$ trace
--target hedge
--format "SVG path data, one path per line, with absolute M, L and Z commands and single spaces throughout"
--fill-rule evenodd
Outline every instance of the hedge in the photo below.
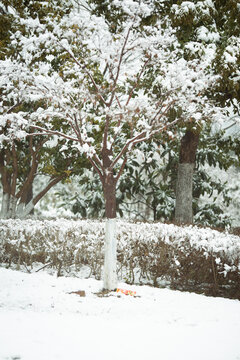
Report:
M 240 237 L 238 236 L 205 228 L 199 228 L 195 226 L 180 227 L 172 224 L 152 223 L 132 223 L 118 220 L 117 225 L 117 239 L 118 243 L 117 258 L 117 268 L 119 280 L 137 284 L 148 284 L 159 287 L 166 286 L 176 289 L 203 292 L 210 295 L 225 296 L 240 299 Z M 63 219 L 43 221 L 30 220 L 0 220 L 0 261 L 4 267 L 23 268 L 30 272 L 46 268 L 56 271 L 57 275 L 91 276 L 100 280 L 102 275 L 104 239 L 104 221 L 70 220 Z

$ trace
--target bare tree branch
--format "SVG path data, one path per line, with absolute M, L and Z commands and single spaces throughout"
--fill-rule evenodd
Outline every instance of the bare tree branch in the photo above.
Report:
M 35 196 L 32 201 L 35 206 L 41 198 L 48 192 L 48 190 L 58 183 L 67 175 L 64 174 L 59 175 L 59 176 L 54 178 L 48 183 L 46 187 Z
M 130 103 L 129 102 L 131 99 L 134 91 L 137 87 L 139 83 L 141 77 L 147 64 L 150 60 L 150 56 L 145 62 L 143 65 L 142 69 L 141 70 L 133 87 L 129 95 L 125 106 L 126 106 Z
M 6 113 L 9 114 L 10 113 L 16 108 L 22 104 L 22 102 L 17 102 L 19 103 L 15 104 L 8 109 Z
M 163 112 L 161 112 L 163 107 L 163 104 L 160 108 L 160 109 L 154 117 L 150 122 L 150 124 L 153 124 L 154 122 L 158 122 L 168 111 L 176 101 L 175 99 L 170 102 L 169 103 Z
M 104 180 L 104 177 L 102 172 L 101 171 L 98 167 L 94 160 L 89 156 L 87 157 L 90 162 L 95 170 L 96 170 L 100 177 L 101 182 L 105 181 Z
M 113 84 L 112 94 L 109 102 L 108 105 L 110 107 L 113 101 L 115 95 L 116 87 L 120 72 L 121 66 L 123 59 L 125 49 L 129 38 L 130 32 L 132 28 L 132 26 L 130 26 L 127 32 L 123 45 L 121 50 L 118 64 L 117 69 L 117 71 Z
M 61 137 L 65 138 L 69 140 L 76 141 L 78 141 L 78 138 L 75 138 L 71 136 L 69 136 L 65 134 L 58 131 L 55 131 L 40 127 L 41 126 L 31 125 L 31 127 L 35 129 L 40 130 L 43 132 L 41 133 L 31 133 L 26 136 L 46 135 L 57 135 Z
M 13 141 L 12 147 L 13 163 L 13 172 L 11 186 L 11 195 L 14 196 L 15 196 L 16 189 L 17 183 L 18 167 L 17 158 L 17 154 L 14 142 Z
M 110 120 L 109 116 L 107 114 L 106 118 L 104 130 L 103 139 L 103 149 L 107 149 L 107 142 L 108 132 L 109 128 Z
M 125 159 L 124 157 L 123 162 L 117 175 L 115 179 L 116 182 L 116 184 L 119 179 L 124 169 L 127 162 L 127 156 L 125 156 Z
M 81 147 L 83 144 L 82 138 L 81 135 L 81 131 L 79 127 L 78 120 L 77 122 L 76 114 L 74 114 L 74 121 L 76 128 L 77 133 L 76 134 L 80 143 Z
M 174 121 L 170 123 L 164 124 L 166 125 L 161 125 L 157 128 L 153 129 L 149 131 L 142 131 L 141 133 L 127 141 L 127 142 L 120 152 L 113 161 L 110 166 L 110 170 L 111 168 L 112 170 L 122 156 L 128 151 L 130 146 L 132 146 L 132 147 L 136 144 L 140 142 L 146 141 L 148 140 L 155 135 L 162 132 L 178 123 L 178 122 L 182 120 L 183 119 L 179 118 Z
M 177 119 L 173 121 L 170 123 L 168 123 L 162 126 L 160 124 L 159 128 L 156 128 L 150 133 L 149 138 L 155 135 L 155 134 L 162 133 L 160 132 L 164 131 L 169 128 L 175 125 L 183 119 L 181 118 L 177 118 Z
M 140 139 L 145 138 L 146 134 L 146 131 L 144 131 L 142 132 L 136 136 L 129 140 L 127 142 L 121 151 L 112 162 L 110 166 L 110 170 L 111 168 L 112 170 L 122 156 L 124 155 L 129 148 L 129 147 L 132 143 L 138 139 Z
M 105 106 L 109 106 L 108 104 L 103 97 L 90 71 L 87 70 L 86 65 L 84 66 L 79 62 L 71 52 L 62 45 L 60 41 L 59 42 L 60 46 L 67 52 L 74 61 L 87 75 L 91 81 L 100 99 L 105 105 Z

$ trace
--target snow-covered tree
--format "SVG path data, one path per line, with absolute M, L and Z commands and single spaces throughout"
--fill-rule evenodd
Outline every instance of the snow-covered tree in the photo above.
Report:
M 181 50 L 179 56 L 189 60 L 195 60 L 201 62 L 203 67 L 206 72 L 213 72 L 216 76 L 216 80 L 211 87 L 205 89 L 205 95 L 212 98 L 214 101 L 222 106 L 228 106 L 231 114 L 232 110 L 239 113 L 239 78 L 239 47 L 238 45 L 240 32 L 239 29 L 239 18 L 240 14 L 238 1 L 234 0 L 228 1 L 221 1 L 217 0 L 209 1 L 181 1 L 158 2 L 154 1 L 150 2 L 155 10 L 147 17 L 142 16 L 142 23 L 153 24 L 159 19 L 167 18 L 170 22 L 175 31 Z M 211 121 L 211 118 L 206 119 L 200 108 L 197 115 L 202 118 L 203 122 L 195 122 L 193 118 L 191 122 L 180 124 L 185 129 L 185 133 L 182 138 L 179 154 L 178 179 L 176 193 L 176 220 L 179 222 L 192 222 L 193 217 L 192 200 L 192 185 L 197 147 L 200 133 L 206 120 Z M 121 25 L 125 15 L 123 10 L 116 1 L 108 1 L 100 2 L 97 0 L 92 0 L 96 5 L 95 13 L 99 14 L 103 14 L 111 25 L 112 31 L 116 31 Z
M 211 61 L 214 49 L 208 49 L 202 57 L 186 60 L 176 35 L 167 18 L 159 19 L 154 26 L 143 24 L 142 18 L 150 16 L 155 9 L 150 4 L 130 0 L 120 1 L 115 0 L 114 4 L 123 11 L 125 15 L 121 28 L 117 33 L 113 33 L 105 18 L 94 15 L 88 1 L 77 1 L 72 8 L 72 2 L 64 1 L 65 8 L 69 7 L 61 17 L 50 16 L 43 22 L 36 18 L 18 20 L 24 27 L 24 32 L 17 31 L 11 38 L 12 44 L 18 45 L 18 58 L 8 60 L 13 68 L 12 73 L 20 72 L 18 82 L 22 95 L 36 101 L 43 101 L 44 105 L 29 111 L 27 115 L 23 113 L 18 114 L 16 124 L 27 133 L 29 127 L 35 130 L 35 135 L 58 135 L 67 141 L 61 150 L 72 147 L 79 150 L 79 154 L 84 154 L 101 180 L 105 201 L 106 225 L 104 283 L 105 289 L 113 289 L 117 286 L 116 270 L 116 186 L 127 162 L 129 155 L 138 143 L 147 141 L 157 134 L 167 131 L 171 137 L 175 135 L 170 131 L 179 121 L 199 123 L 210 117 L 215 118 L 223 118 L 223 113 L 205 95 L 206 90 L 216 80 L 216 76 L 206 69 Z M 173 105 L 180 110 L 174 121 L 169 120 L 169 112 Z M 6 111 L 0 121 L 9 121 Z M 56 128 L 56 119 L 61 121 L 61 128 Z M 18 100 L 13 97 L 13 105 Z
M 216 76 L 216 81 L 212 84 L 211 88 L 206 89 L 205 95 L 213 99 L 214 103 L 229 108 L 229 115 L 231 116 L 232 111 L 239 112 L 239 99 L 238 82 L 240 54 L 238 45 L 240 38 L 239 18 L 240 14 L 238 1 L 234 0 L 230 1 L 220 1 L 216 0 L 210 1 L 185 1 L 181 0 L 168 4 L 157 3 L 156 6 L 159 13 L 169 11 L 172 25 L 176 31 L 176 35 L 181 45 L 185 59 L 199 59 L 205 56 L 209 57 L 208 65 L 205 62 L 205 71 L 212 71 Z M 192 222 L 192 180 L 198 141 L 202 126 L 193 122 L 187 125 L 185 134 L 182 139 L 180 148 L 177 185 L 176 194 L 176 220 L 179 222 Z M 201 111 L 198 116 L 204 116 Z
M 44 100 L 39 96 L 34 98 L 27 88 L 28 84 L 32 82 L 32 78 L 29 74 L 29 70 L 25 65 L 26 60 L 19 52 L 18 44 L 11 40 L 11 35 L 25 33 L 24 19 L 33 20 L 38 16 L 44 23 L 44 18 L 52 11 L 54 15 L 61 14 L 61 9 L 57 8 L 52 9 L 51 4 L 42 6 L 40 1 L 27 2 L 25 7 L 22 2 L 2 1 L 0 5 L 1 16 L 0 27 L 1 58 L 0 69 L 0 87 L 1 97 L 0 101 L 1 119 L 1 125 L 0 136 L 1 140 L 0 163 L 1 184 L 3 189 L 1 214 L 1 218 L 18 217 L 23 218 L 30 214 L 38 202 L 46 193 L 52 187 L 59 182 L 64 180 L 74 173 L 73 166 L 77 159 L 73 152 L 66 157 L 65 152 L 58 152 L 62 145 L 62 140 L 53 139 L 52 136 L 30 136 L 32 129 L 28 128 L 29 114 L 44 105 Z M 42 188 L 33 193 L 33 186 L 39 174 L 45 174 L 46 181 Z M 57 126 L 57 120 L 54 125 Z

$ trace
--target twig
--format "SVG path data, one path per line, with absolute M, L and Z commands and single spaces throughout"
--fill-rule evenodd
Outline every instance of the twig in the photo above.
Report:
M 216 292 L 218 288 L 217 277 L 216 270 L 215 268 L 214 259 L 212 255 L 212 266 L 213 274 L 215 289 Z
M 132 90 L 131 90 L 129 95 L 125 106 L 126 106 L 130 103 L 129 102 L 131 99 L 134 91 L 137 87 L 139 83 L 141 77 L 146 66 L 150 59 L 150 56 L 145 62 L 143 65 L 142 69 L 141 70 L 133 87 Z
M 96 91 L 98 96 L 99 96 L 101 100 L 104 104 L 104 105 L 109 106 L 109 105 L 105 100 L 100 92 L 100 91 L 91 73 L 86 69 L 86 65 L 83 66 L 68 49 L 63 46 L 59 40 L 59 42 L 60 46 L 65 50 L 74 61 L 87 75 L 90 79 Z
M 38 272 L 42 270 L 48 266 L 51 265 L 55 264 L 52 262 L 50 262 L 46 264 L 42 267 L 35 271 L 36 272 Z
M 115 95 L 116 87 L 118 80 L 120 72 L 122 62 L 124 54 L 124 51 L 127 44 L 132 26 L 130 26 L 127 32 L 127 34 L 124 41 L 121 51 L 117 68 L 117 72 L 113 83 L 112 95 L 108 104 L 106 105 L 109 107 L 110 107 L 113 101 Z
M 28 269 L 28 268 L 24 262 L 23 265 L 29 274 L 30 273 L 32 272 Z
M 30 125 L 31 127 L 35 129 L 40 130 L 43 132 L 41 133 L 33 133 L 26 135 L 28 136 L 45 135 L 49 135 L 49 134 L 53 135 L 57 135 L 61 137 L 63 137 L 69 140 L 75 141 L 79 141 L 78 138 L 75 138 L 71 136 L 66 135 L 58 131 L 48 130 L 48 129 L 33 125 Z

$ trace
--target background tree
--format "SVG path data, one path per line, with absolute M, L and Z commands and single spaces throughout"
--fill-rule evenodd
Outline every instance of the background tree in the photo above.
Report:
M 203 65 L 206 71 L 214 71 L 217 77 L 215 83 L 207 91 L 205 95 L 222 106 L 229 107 L 230 115 L 233 109 L 232 104 L 238 97 L 236 89 L 236 80 L 231 80 L 236 78 L 239 65 L 239 50 L 236 46 L 240 39 L 239 24 L 237 20 L 239 16 L 239 9 L 236 0 L 229 2 L 225 2 L 214 1 L 210 3 L 205 1 L 200 2 L 192 1 L 188 2 L 180 1 L 174 1 L 170 8 L 172 25 L 176 30 L 176 34 L 181 45 L 186 59 L 197 59 L 206 54 L 211 60 Z M 188 125 L 184 136 L 182 139 L 180 148 L 178 172 L 178 179 L 176 191 L 176 208 L 175 217 L 177 222 L 183 222 L 187 223 L 192 222 L 192 183 L 194 166 L 198 140 L 201 127 L 197 126 L 192 127 Z M 229 52 L 235 57 L 227 56 Z M 160 4 L 160 12 L 164 10 Z M 235 104 L 235 112 L 237 107 Z
M 21 129 L 21 123 L 27 125 L 29 118 L 29 113 L 41 107 L 47 106 L 40 98 L 30 98 L 31 92 L 26 90 L 26 84 L 32 80 L 27 76 L 28 71 L 24 65 L 26 60 L 21 52 L 21 48 L 16 41 L 11 39 L 13 34 L 25 33 L 24 19 L 34 22 L 40 19 L 44 24 L 46 16 L 52 15 L 57 17 L 64 13 L 64 6 L 59 7 L 50 2 L 46 5 L 40 1 L 1 1 L 0 6 L 1 15 L 0 20 L 1 66 L 0 84 L 1 98 L 0 104 L 1 112 L 1 128 L 0 132 L 1 140 L 0 173 L 3 193 L 2 200 L 1 217 L 5 218 L 14 217 L 25 217 L 31 213 L 37 203 L 46 193 L 50 189 L 59 182 L 68 178 L 70 174 L 74 174 L 73 165 L 76 161 L 76 157 L 73 152 L 66 157 L 66 153 L 59 151 L 63 144 L 59 141 L 55 141 L 55 146 L 50 145 L 50 137 L 26 137 L 27 133 Z M 46 176 L 45 186 L 36 193 L 33 193 L 33 186 L 39 173 Z M 54 66 L 55 70 L 59 70 L 61 62 L 56 53 Z M 47 64 L 47 53 L 42 52 L 41 60 Z M 34 66 L 29 58 L 29 65 Z M 81 165 L 84 167 L 84 158 Z

